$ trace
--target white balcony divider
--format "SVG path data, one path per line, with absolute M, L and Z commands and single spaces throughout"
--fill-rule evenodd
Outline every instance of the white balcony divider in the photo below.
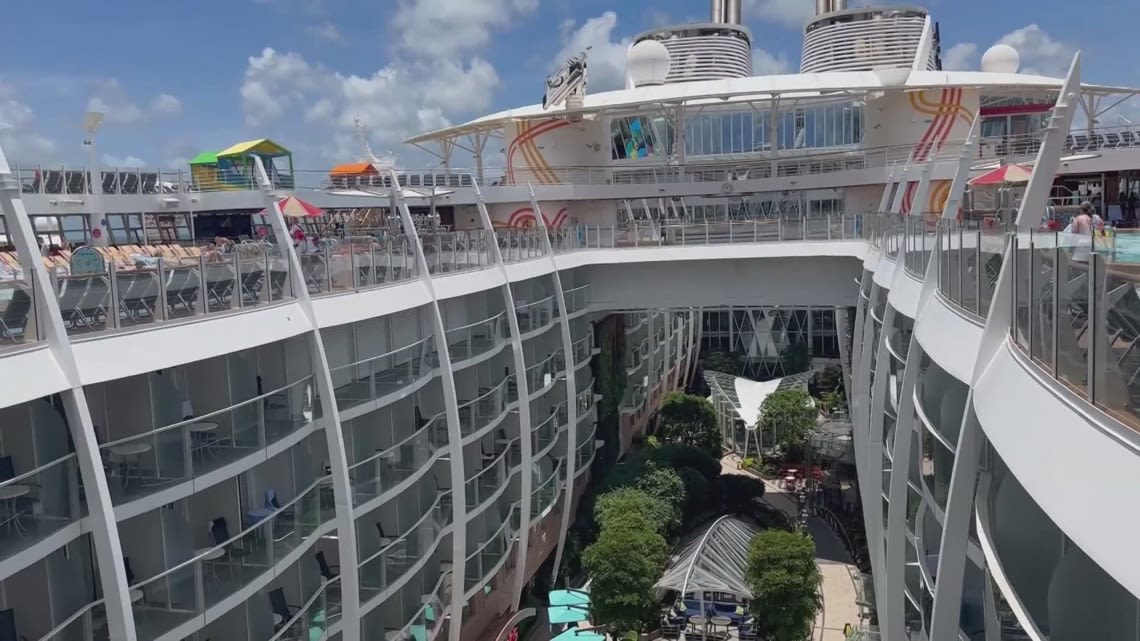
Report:
M 390 207 L 399 214 L 404 231 L 412 237 L 420 278 L 430 296 L 430 307 L 441 373 L 441 385 L 444 397 L 448 438 L 448 446 L 451 450 L 449 462 L 452 479 L 452 494 L 453 523 L 466 524 L 465 476 L 461 427 L 454 371 L 447 341 L 447 334 L 430 270 L 417 234 L 414 221 L 400 189 L 389 189 Z M 460 641 L 462 624 L 462 607 L 465 602 L 463 581 L 453 581 L 451 601 L 451 614 L 448 634 L 450 641 Z M 456 526 L 452 535 L 453 571 L 460 574 L 466 559 L 466 528 Z M 393 169 L 388 172 L 393 185 L 399 185 L 399 177 Z
M 106 604 L 105 608 L 109 637 L 123 641 L 136 641 L 137 637 L 125 571 L 124 559 L 109 490 L 101 461 L 93 423 L 79 374 L 77 363 L 66 331 L 48 272 L 40 257 L 39 247 L 29 218 L 20 198 L 21 183 L 12 175 L 4 152 L 0 148 L 0 207 L 9 241 L 15 246 L 27 279 L 34 284 L 35 309 L 42 311 L 37 320 L 44 339 L 71 388 L 60 392 L 86 492 L 92 540 L 99 569 L 100 583 Z
M 568 425 L 577 426 L 577 395 L 573 346 L 573 339 L 568 316 L 565 294 L 550 237 L 551 230 L 547 228 L 545 220 L 532 185 L 528 184 L 530 202 L 536 224 L 541 229 L 543 242 L 550 262 L 553 268 L 551 275 L 553 279 L 558 309 L 562 311 L 558 319 L 561 328 L 562 342 L 562 351 L 565 356 L 566 375 L 565 380 L 566 404 L 568 415 Z M 556 585 L 567 533 L 571 517 L 570 504 L 568 500 L 563 506 L 561 523 L 559 527 L 558 542 L 552 572 L 551 585 Z M 567 432 L 567 447 L 564 457 L 567 472 L 566 476 L 568 489 L 573 487 L 577 439 L 575 430 L 570 428 Z
M 511 312 L 506 314 L 510 335 L 518 400 L 519 433 L 525 435 L 520 444 L 520 453 L 523 470 L 529 470 L 533 464 L 532 418 L 528 377 L 524 375 L 527 368 L 515 300 L 506 270 L 506 266 L 499 244 L 497 241 L 490 243 L 493 260 L 502 279 L 500 288 L 505 308 Z M 489 233 L 494 234 L 494 227 L 480 189 L 475 185 L 476 204 L 482 226 Z M 518 535 L 518 559 L 515 567 L 525 568 L 526 553 L 529 546 L 529 528 L 520 528 Z M 519 609 L 526 573 L 521 571 L 516 574 L 514 609 Z M 527 497 L 531 489 L 532 480 L 529 474 L 523 473 L 520 482 L 520 493 Z M 529 503 L 523 507 L 522 522 L 529 522 Z
M 257 178 L 266 206 L 266 218 L 277 246 L 290 264 L 290 283 L 295 297 L 311 328 L 307 341 L 317 390 L 321 399 L 328 453 L 333 485 L 338 535 L 337 541 L 339 564 L 349 570 L 341 575 L 342 592 L 344 596 L 341 606 L 344 620 L 355 621 L 359 619 L 359 596 L 357 550 L 351 484 L 348 473 L 348 462 L 332 376 L 328 364 L 328 359 L 299 256 L 294 248 L 279 203 L 280 198 L 260 157 L 255 155 L 253 159 Z M 359 641 L 360 629 L 358 625 L 346 626 L 342 634 L 344 641 Z

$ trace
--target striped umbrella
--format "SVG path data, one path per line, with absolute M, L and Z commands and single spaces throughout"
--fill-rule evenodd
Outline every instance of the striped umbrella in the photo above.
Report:
M 969 181 L 969 185 L 976 185 L 980 186 L 989 185 L 1018 184 L 1024 184 L 1028 182 L 1032 172 L 1032 166 L 1024 164 L 1011 164 L 999 167 L 974 178 Z
M 294 196 L 289 196 L 278 201 L 278 205 L 283 214 L 286 218 L 300 218 L 322 216 L 325 212 L 321 209 L 313 205 Z

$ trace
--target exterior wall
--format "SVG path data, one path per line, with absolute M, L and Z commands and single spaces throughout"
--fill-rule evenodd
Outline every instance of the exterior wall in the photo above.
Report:
M 552 119 L 545 121 L 522 121 L 508 124 L 504 131 L 506 171 L 504 183 L 510 185 L 549 185 L 564 184 L 579 170 L 602 171 L 611 162 L 608 120 L 573 121 L 568 119 Z

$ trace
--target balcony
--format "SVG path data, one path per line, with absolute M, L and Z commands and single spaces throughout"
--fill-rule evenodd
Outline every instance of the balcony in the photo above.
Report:
M 521 465 L 520 438 L 516 437 L 496 446 L 493 451 L 481 450 L 482 466 L 477 474 L 467 479 L 465 489 L 466 502 L 469 518 L 483 511 L 491 501 L 502 494 L 516 469 Z
M 568 317 L 574 317 L 575 315 L 588 310 L 590 303 L 589 299 L 590 289 L 589 283 L 588 284 L 576 287 L 564 291 L 564 299 L 566 303 Z
M 544 419 L 532 429 L 532 457 L 536 460 L 546 455 L 558 440 L 560 434 L 566 427 L 568 418 L 565 403 L 560 403 L 551 408 L 549 416 Z
M 366 603 L 400 585 L 407 574 L 416 570 L 429 557 L 435 554 L 443 535 L 452 522 L 452 493 L 448 490 L 437 494 L 434 500 L 415 522 L 405 527 L 400 526 L 384 528 L 384 520 L 375 522 L 380 549 L 360 562 L 359 567 L 361 602 Z M 361 529 L 368 524 L 361 523 Z
M 520 333 L 525 335 L 540 331 L 549 327 L 557 317 L 557 304 L 554 296 L 548 296 L 536 301 L 524 301 L 516 291 L 515 296 L 515 311 Z
M 546 516 L 553 507 L 559 495 L 559 483 L 565 471 L 561 468 L 565 465 L 560 457 L 551 468 L 550 473 L 541 478 L 532 492 L 530 500 L 530 517 L 532 526 Z M 536 466 L 536 476 L 538 470 Z
M 319 416 L 319 405 L 315 405 L 313 381 L 311 375 L 283 387 L 264 393 L 232 406 L 142 433 L 112 440 L 99 446 L 115 506 L 127 503 L 201 476 L 259 452 L 268 457 L 265 448 L 308 425 Z
M 532 399 L 551 388 L 554 384 L 564 376 L 565 364 L 562 349 L 557 349 L 541 361 L 529 366 L 526 370 L 526 378 L 529 392 Z
M 34 281 L 16 277 L 5 278 L 0 274 L 0 353 L 7 349 L 37 343 L 41 337 L 40 323 L 37 319 L 37 299 L 34 293 Z M 4 265 L 0 263 L 0 271 Z
M 519 528 L 519 501 L 510 506 L 507 518 L 503 518 L 498 528 L 479 545 L 476 550 L 468 555 L 465 560 L 465 596 L 469 598 L 496 573 L 507 559 L 508 553 L 515 539 L 515 534 Z
M 453 574 L 452 570 L 443 568 L 444 564 L 427 568 L 407 586 L 375 610 L 364 616 L 361 625 L 362 641 L 391 641 L 395 639 L 410 639 L 430 641 L 438 637 L 450 615 Z
M 494 424 L 504 415 L 507 407 L 510 390 L 513 386 L 510 378 L 505 378 L 493 387 L 487 388 L 480 387 L 478 396 L 471 400 L 461 401 L 458 408 L 461 432 L 464 438 L 473 437 Z
M 79 475 L 76 455 L 72 450 L 69 429 L 58 398 L 47 397 L 0 409 L 0 528 L 0 561 L 47 539 L 85 516 L 87 509 Z
M 490 318 L 465 325 L 461 327 L 446 330 L 446 337 L 450 357 L 453 363 L 470 360 L 487 353 L 504 344 L 507 337 L 505 313 L 500 313 Z
M 159 574 L 130 584 L 130 588 L 139 638 L 148 641 L 156 639 L 190 620 L 201 616 L 247 586 L 266 582 L 280 572 L 279 564 L 295 561 L 298 551 L 309 547 L 320 533 L 330 527 L 336 512 L 331 497 L 331 477 L 324 477 L 315 481 L 297 496 L 249 527 L 231 536 L 224 518 L 211 522 L 210 535 L 213 545 L 196 549 L 190 558 Z
M 438 359 L 433 339 L 426 338 L 401 348 L 331 369 L 338 409 L 342 412 L 367 403 L 376 401 L 390 394 L 399 392 L 405 388 L 432 375 Z
M 536 228 L 520 229 L 497 229 L 495 235 L 505 263 L 513 263 L 542 257 L 546 255 L 546 245 L 545 232 L 541 229 Z
M 385 494 L 393 491 L 428 468 L 440 452 L 446 450 L 447 442 L 446 414 L 442 412 L 429 419 L 419 422 L 416 430 L 395 444 L 381 449 L 350 466 L 349 473 L 353 491 L 353 505 L 357 508 Z

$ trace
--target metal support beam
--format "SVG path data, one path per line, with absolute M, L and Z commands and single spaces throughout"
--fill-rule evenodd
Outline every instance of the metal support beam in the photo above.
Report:
M 1034 164 L 1034 169 L 1027 186 L 1017 215 L 1016 224 L 1018 231 L 1027 231 L 1039 228 L 1046 214 L 1049 195 L 1075 112 L 1078 107 L 1080 98 L 1080 65 L 1081 55 L 1079 51 L 1074 56 L 1069 70 L 1060 91 Z

